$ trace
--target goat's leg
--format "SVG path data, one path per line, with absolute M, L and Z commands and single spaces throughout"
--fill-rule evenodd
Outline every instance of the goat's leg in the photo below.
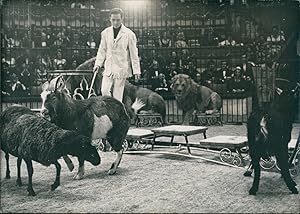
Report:
M 108 172 L 109 175 L 112 175 L 116 173 L 116 170 L 119 165 L 122 158 L 123 152 L 124 151 L 123 146 L 123 142 L 125 138 L 126 134 L 124 131 L 124 133 L 120 133 L 119 131 L 119 133 L 112 135 L 110 134 L 107 139 L 109 143 L 113 149 L 115 152 L 116 150 L 116 158 L 114 162 L 112 164 Z
M 52 191 L 56 189 L 60 184 L 60 178 L 61 166 L 57 160 L 54 162 L 54 164 L 56 168 L 56 177 L 55 182 L 51 185 L 51 189 Z
M 79 180 L 83 178 L 84 172 L 84 159 L 79 157 L 78 158 L 79 166 L 77 174 L 75 175 L 73 179 Z
M 119 150 L 121 151 L 116 152 L 117 154 L 117 156 L 115 160 L 112 164 L 110 170 L 108 172 L 109 175 L 112 175 L 116 173 L 116 170 L 120 163 L 122 158 L 123 153 L 123 149 Z
M 245 173 L 244 172 L 244 176 L 250 177 L 253 171 L 253 166 L 252 161 L 251 161 Z
M 33 189 L 32 184 L 33 169 L 32 165 L 32 161 L 30 160 L 25 160 L 27 166 L 28 176 L 28 185 L 27 189 L 28 193 L 28 196 L 35 196 L 36 194 Z
M 12 178 L 10 176 L 9 161 L 9 153 L 5 153 L 6 165 L 6 177 L 4 178 L 8 179 Z
M 22 186 L 21 175 L 21 166 L 22 158 L 19 158 L 18 156 L 17 161 L 17 179 L 16 183 L 18 186 Z
M 63 157 L 63 158 L 69 170 L 72 172 L 74 168 L 74 164 L 73 164 L 71 159 L 66 155 L 64 156 Z
M 260 157 L 259 156 L 252 159 L 252 163 L 254 170 L 254 178 L 252 186 L 250 190 L 249 189 L 249 194 L 252 195 L 256 195 L 256 194 L 258 190 L 260 177 L 261 171 L 259 163 Z
M 285 148 L 282 150 L 277 152 L 276 154 L 276 158 L 278 162 L 278 164 L 280 168 L 281 174 L 286 184 L 290 191 L 294 194 L 298 194 L 298 191 L 296 187 L 297 184 L 295 182 L 292 178 L 289 171 L 288 153 L 287 148 Z

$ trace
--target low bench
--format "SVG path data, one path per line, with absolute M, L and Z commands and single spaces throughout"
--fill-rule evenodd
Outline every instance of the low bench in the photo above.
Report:
M 150 130 L 154 133 L 154 135 L 152 143 L 152 151 L 154 148 L 154 146 L 156 142 L 156 138 L 159 137 L 164 136 L 171 137 L 170 145 L 172 145 L 173 141 L 175 136 L 184 136 L 185 138 L 185 144 L 187 148 L 189 154 L 191 154 L 190 146 L 188 140 L 188 136 L 202 133 L 204 137 L 205 140 L 206 138 L 206 132 L 208 128 L 204 126 L 194 126 L 176 125 L 172 125 L 168 126 L 161 127 L 155 128 Z
M 147 129 L 139 128 L 131 128 L 133 129 L 129 129 L 127 133 L 125 145 L 124 146 L 124 150 L 126 151 L 127 149 L 132 147 L 139 148 L 140 144 L 144 142 L 149 143 L 149 141 L 152 141 L 154 135 L 152 131 Z M 127 142 L 127 146 L 126 144 Z
M 201 140 L 200 141 L 200 146 L 205 148 L 214 149 L 220 149 L 219 156 L 222 162 L 229 163 L 237 166 L 244 165 L 245 165 L 244 158 L 243 158 L 241 149 L 247 146 L 247 142 L 248 140 L 246 136 L 235 136 L 219 135 L 221 136 L 217 136 Z

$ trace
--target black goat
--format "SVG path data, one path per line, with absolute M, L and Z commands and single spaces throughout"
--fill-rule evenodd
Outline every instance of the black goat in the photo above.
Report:
M 121 160 L 123 152 L 123 143 L 130 125 L 130 119 L 126 112 L 124 105 L 113 97 L 105 96 L 94 97 L 84 100 L 74 100 L 65 92 L 65 83 L 60 75 L 49 82 L 44 83 L 43 87 L 43 91 L 41 95 L 43 101 L 42 106 L 42 115 L 50 117 L 50 120 L 60 127 L 69 130 L 73 130 L 94 140 L 101 139 L 106 139 L 117 153 L 117 157 L 110 169 L 108 173 L 111 175 L 115 173 L 118 166 Z M 79 163 L 79 167 L 77 175 L 73 178 L 80 179 L 84 176 L 84 162 L 78 159 Z
M 287 186 L 292 193 L 298 194 L 296 184 L 291 177 L 289 170 L 288 151 L 288 144 L 291 139 L 292 124 L 294 119 L 295 107 L 294 107 L 296 95 L 300 84 L 297 84 L 296 88 L 293 88 L 291 83 L 284 79 L 276 79 L 275 84 L 275 94 L 274 99 L 268 110 L 257 110 L 251 113 L 247 123 L 247 131 L 249 150 L 251 161 L 249 168 L 254 167 L 254 179 L 253 184 L 248 194 L 254 195 L 257 193 L 259 184 L 261 170 L 259 163 L 261 158 L 267 159 L 271 156 L 275 155 L 278 164 L 283 178 Z M 244 172 L 244 176 L 251 176 L 251 171 Z
M 40 117 L 26 107 L 20 106 L 11 106 L 1 113 L 1 124 L 0 128 L 1 142 L 1 148 L 4 152 L 7 163 L 6 178 L 10 178 L 9 161 L 9 153 L 17 157 L 17 185 L 20 186 L 22 185 L 20 174 L 21 161 L 24 159 L 27 165 L 28 177 L 28 195 L 32 196 L 36 195 L 32 186 L 32 177 L 33 173 L 32 160 L 47 166 L 54 164 L 56 168 L 56 177 L 55 181 L 51 186 L 51 190 L 55 190 L 60 184 L 60 175 L 61 167 L 58 160 L 61 157 L 68 154 L 76 156 L 81 159 L 86 160 L 95 165 L 100 165 L 100 157 L 95 147 L 91 145 L 91 139 L 73 131 L 64 130 L 52 123 Z

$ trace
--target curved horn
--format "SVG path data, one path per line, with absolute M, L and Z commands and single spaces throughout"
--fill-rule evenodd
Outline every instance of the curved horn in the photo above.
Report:
M 60 89 L 64 88 L 65 84 L 64 79 L 62 75 L 59 75 L 59 76 L 55 78 L 55 85 L 54 90 Z

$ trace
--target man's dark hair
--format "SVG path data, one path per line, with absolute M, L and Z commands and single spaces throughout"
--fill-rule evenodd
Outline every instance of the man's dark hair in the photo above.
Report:
M 124 14 L 123 10 L 120 8 L 113 8 L 110 12 L 110 16 L 113 14 L 120 14 L 122 19 L 124 15 Z

